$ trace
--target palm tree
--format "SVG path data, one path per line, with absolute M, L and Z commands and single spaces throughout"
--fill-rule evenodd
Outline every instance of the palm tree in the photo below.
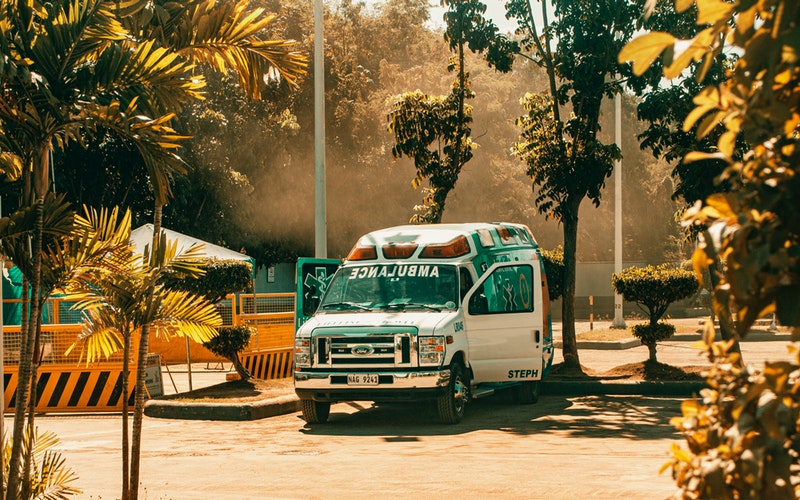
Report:
M 60 0 L 53 2 L 0 0 L 0 50 L 5 62 L 0 69 L 0 152 L 13 153 L 24 168 L 22 200 L 34 213 L 31 249 L 25 257 L 32 262 L 29 278 L 33 298 L 40 295 L 41 282 L 44 197 L 49 188 L 49 152 L 98 129 L 109 129 L 133 143 L 144 159 L 156 198 L 155 226 L 160 230 L 160 208 L 170 196 L 170 178 L 186 170 L 175 150 L 183 137 L 176 134 L 169 124 L 183 104 L 202 97 L 203 80 L 198 64 L 210 63 L 214 69 L 235 71 L 251 97 L 258 97 L 266 75 L 276 74 L 292 85 L 304 69 L 305 57 L 290 50 L 293 42 L 265 39 L 260 32 L 274 20 L 257 9 L 251 12 L 247 0 L 230 5 L 208 0 L 185 3 L 143 0 L 120 2 L 105 0 Z M 29 325 L 23 325 L 24 336 L 20 356 L 18 396 L 15 411 L 14 437 L 9 470 L 17 471 L 21 452 L 24 406 L 30 395 L 31 366 L 40 308 L 37 300 L 32 302 Z M 137 371 L 137 397 L 134 412 L 132 485 L 138 484 L 138 451 L 144 402 L 144 369 Z M 140 352 L 146 353 L 149 331 L 146 325 L 140 338 Z M 16 492 L 20 478 L 11 472 L 8 481 L 9 490 Z M 139 490 L 133 486 L 131 496 L 136 499 Z M 144 354 L 139 356 L 140 368 L 144 362 Z
M 134 254 L 130 246 L 117 249 L 112 260 L 119 264 L 113 270 L 100 267 L 74 280 L 68 290 L 69 294 L 81 298 L 74 308 L 86 313 L 82 334 L 68 352 L 77 347 L 82 349 L 82 359 L 89 363 L 123 350 L 122 389 L 123 451 L 122 498 L 133 496 L 138 488 L 138 480 L 134 481 L 131 473 L 133 461 L 129 451 L 128 399 L 129 389 L 128 377 L 133 341 L 137 334 L 141 337 L 144 326 L 151 327 L 157 336 L 187 335 L 197 342 L 206 342 L 216 335 L 215 328 L 223 323 L 214 305 L 199 296 L 183 291 L 172 290 L 166 286 L 167 278 L 176 274 L 195 277 L 203 272 L 200 249 L 195 247 L 183 252 L 177 252 L 177 242 L 169 242 L 163 233 L 154 247 L 147 246 L 144 256 Z

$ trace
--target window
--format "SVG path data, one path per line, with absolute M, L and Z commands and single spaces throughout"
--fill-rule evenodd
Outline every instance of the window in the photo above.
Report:
M 469 313 L 473 315 L 488 314 L 496 314 L 533 311 L 533 268 L 529 265 L 504 266 L 494 270 L 483 283 L 481 288 L 472 296 L 469 306 Z

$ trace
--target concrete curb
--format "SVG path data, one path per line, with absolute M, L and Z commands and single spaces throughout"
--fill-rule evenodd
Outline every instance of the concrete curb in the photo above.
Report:
M 299 399 L 294 395 L 287 395 L 250 403 L 224 403 L 184 402 L 172 400 L 151 400 L 146 403 L 144 413 L 149 417 L 192 420 L 209 420 L 236 421 L 255 420 L 294 412 L 300 410 Z
M 611 382 L 601 381 L 545 381 L 542 385 L 542 393 L 548 395 L 578 396 L 599 395 L 627 395 L 684 397 L 689 398 L 698 395 L 701 390 L 707 387 L 706 381 L 615 381 Z
M 251 403 L 223 403 L 183 402 L 171 400 L 151 400 L 146 403 L 144 413 L 149 417 L 173 419 L 199 420 L 237 421 L 256 420 L 300 411 L 299 399 L 294 395 L 286 395 Z M 702 381 L 546 381 L 542 385 L 542 394 L 559 396 L 626 395 L 684 397 L 689 398 L 697 396 L 702 389 L 708 386 Z

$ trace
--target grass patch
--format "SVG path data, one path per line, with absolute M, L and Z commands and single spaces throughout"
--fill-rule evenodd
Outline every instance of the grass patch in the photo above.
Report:
M 622 341 L 634 338 L 629 329 L 619 329 L 605 328 L 603 329 L 597 329 L 577 334 L 576 336 L 578 341 Z
M 603 328 L 586 331 L 576 335 L 577 340 L 584 341 L 623 341 L 635 338 L 631 332 L 630 328 L 635 324 L 644 322 L 642 321 L 633 321 L 626 321 L 627 328 L 622 329 L 610 328 Z M 675 334 L 697 334 L 701 329 L 701 325 L 693 325 L 677 324 L 673 323 L 676 328 Z

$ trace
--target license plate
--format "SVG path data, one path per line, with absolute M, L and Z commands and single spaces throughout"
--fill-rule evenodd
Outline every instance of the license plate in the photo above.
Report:
M 347 374 L 347 381 L 348 385 L 378 385 L 379 381 L 379 377 L 378 374 L 368 374 L 359 373 L 355 374 Z

